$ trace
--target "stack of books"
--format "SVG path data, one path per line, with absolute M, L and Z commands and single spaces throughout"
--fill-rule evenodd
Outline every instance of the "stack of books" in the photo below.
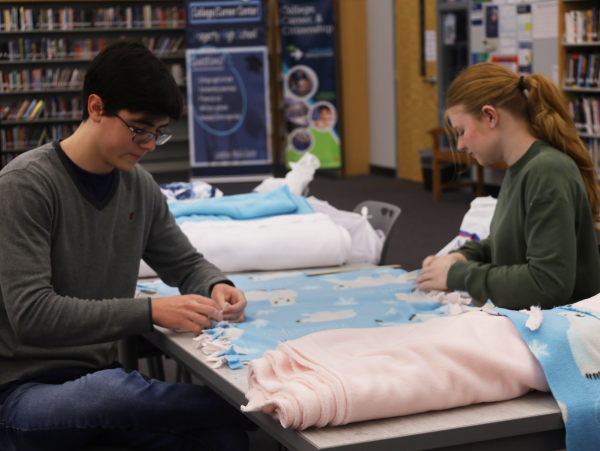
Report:
M 69 30 L 87 28 L 184 28 L 186 24 L 186 11 L 184 7 L 153 7 L 148 4 L 140 7 L 123 7 L 119 6 L 107 8 L 74 8 L 70 7 L 60 8 L 36 8 L 14 7 L 0 11 L 0 31 L 55 30 Z
M 565 87 L 574 87 L 597 88 L 600 69 L 600 54 L 583 54 L 567 53 L 567 66 L 564 83 Z

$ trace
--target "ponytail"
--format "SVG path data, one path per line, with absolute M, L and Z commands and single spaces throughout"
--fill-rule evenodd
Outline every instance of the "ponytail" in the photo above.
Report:
M 500 65 L 491 63 L 481 63 L 463 70 L 453 82 L 448 90 L 446 105 L 447 109 L 461 104 L 466 112 L 476 117 L 481 117 L 482 106 L 489 105 L 504 109 L 517 118 L 526 120 L 532 134 L 569 156 L 579 168 L 585 185 L 591 211 L 595 222 L 600 222 L 600 188 L 597 174 L 593 165 L 589 152 L 578 136 L 576 127 L 565 106 L 565 100 L 559 89 L 542 74 L 535 74 L 523 77 L 517 76 L 509 69 Z M 447 127 L 449 123 L 446 113 L 445 122 Z

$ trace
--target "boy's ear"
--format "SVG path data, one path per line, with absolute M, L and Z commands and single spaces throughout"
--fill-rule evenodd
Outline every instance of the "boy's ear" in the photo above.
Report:
M 88 98 L 88 111 L 90 118 L 94 121 L 98 122 L 102 116 L 102 112 L 104 108 L 104 104 L 102 100 L 99 96 L 95 94 L 91 94 Z

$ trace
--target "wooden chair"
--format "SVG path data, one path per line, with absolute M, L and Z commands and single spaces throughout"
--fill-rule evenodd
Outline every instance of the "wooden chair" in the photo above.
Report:
M 475 186 L 477 198 L 485 195 L 483 168 L 474 158 L 470 158 L 465 152 L 442 150 L 441 145 L 441 137 L 448 134 L 444 128 L 436 128 L 429 131 L 433 139 L 432 164 L 432 188 L 434 201 L 440 201 L 442 190 L 447 189 L 452 189 L 469 186 Z M 441 162 L 451 162 L 456 164 L 476 166 L 477 170 L 476 182 L 460 182 L 442 183 Z M 504 160 L 487 166 L 498 169 L 506 170 L 507 166 Z

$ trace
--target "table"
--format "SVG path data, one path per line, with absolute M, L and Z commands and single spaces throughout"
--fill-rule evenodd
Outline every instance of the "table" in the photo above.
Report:
M 532 392 L 522 397 L 504 402 L 486 403 L 441 411 L 430 412 L 408 416 L 369 421 L 334 427 L 312 428 L 302 431 L 284 429 L 268 415 L 261 413 L 248 414 L 258 425 L 288 449 L 298 451 L 330 450 L 334 451 L 432 450 L 447 451 L 502 450 L 553 451 L 564 448 L 564 426 L 558 405 L 550 394 Z M 233 370 L 224 366 L 216 370 L 211 369 L 203 352 L 196 348 L 196 342 L 192 341 L 193 333 L 179 333 L 156 326 L 155 331 L 144 335 L 147 339 L 179 363 L 234 406 L 238 407 L 246 402 L 244 395 L 248 391 L 247 366 L 240 370 Z M 373 266 L 355 261 L 341 268 L 367 268 Z

